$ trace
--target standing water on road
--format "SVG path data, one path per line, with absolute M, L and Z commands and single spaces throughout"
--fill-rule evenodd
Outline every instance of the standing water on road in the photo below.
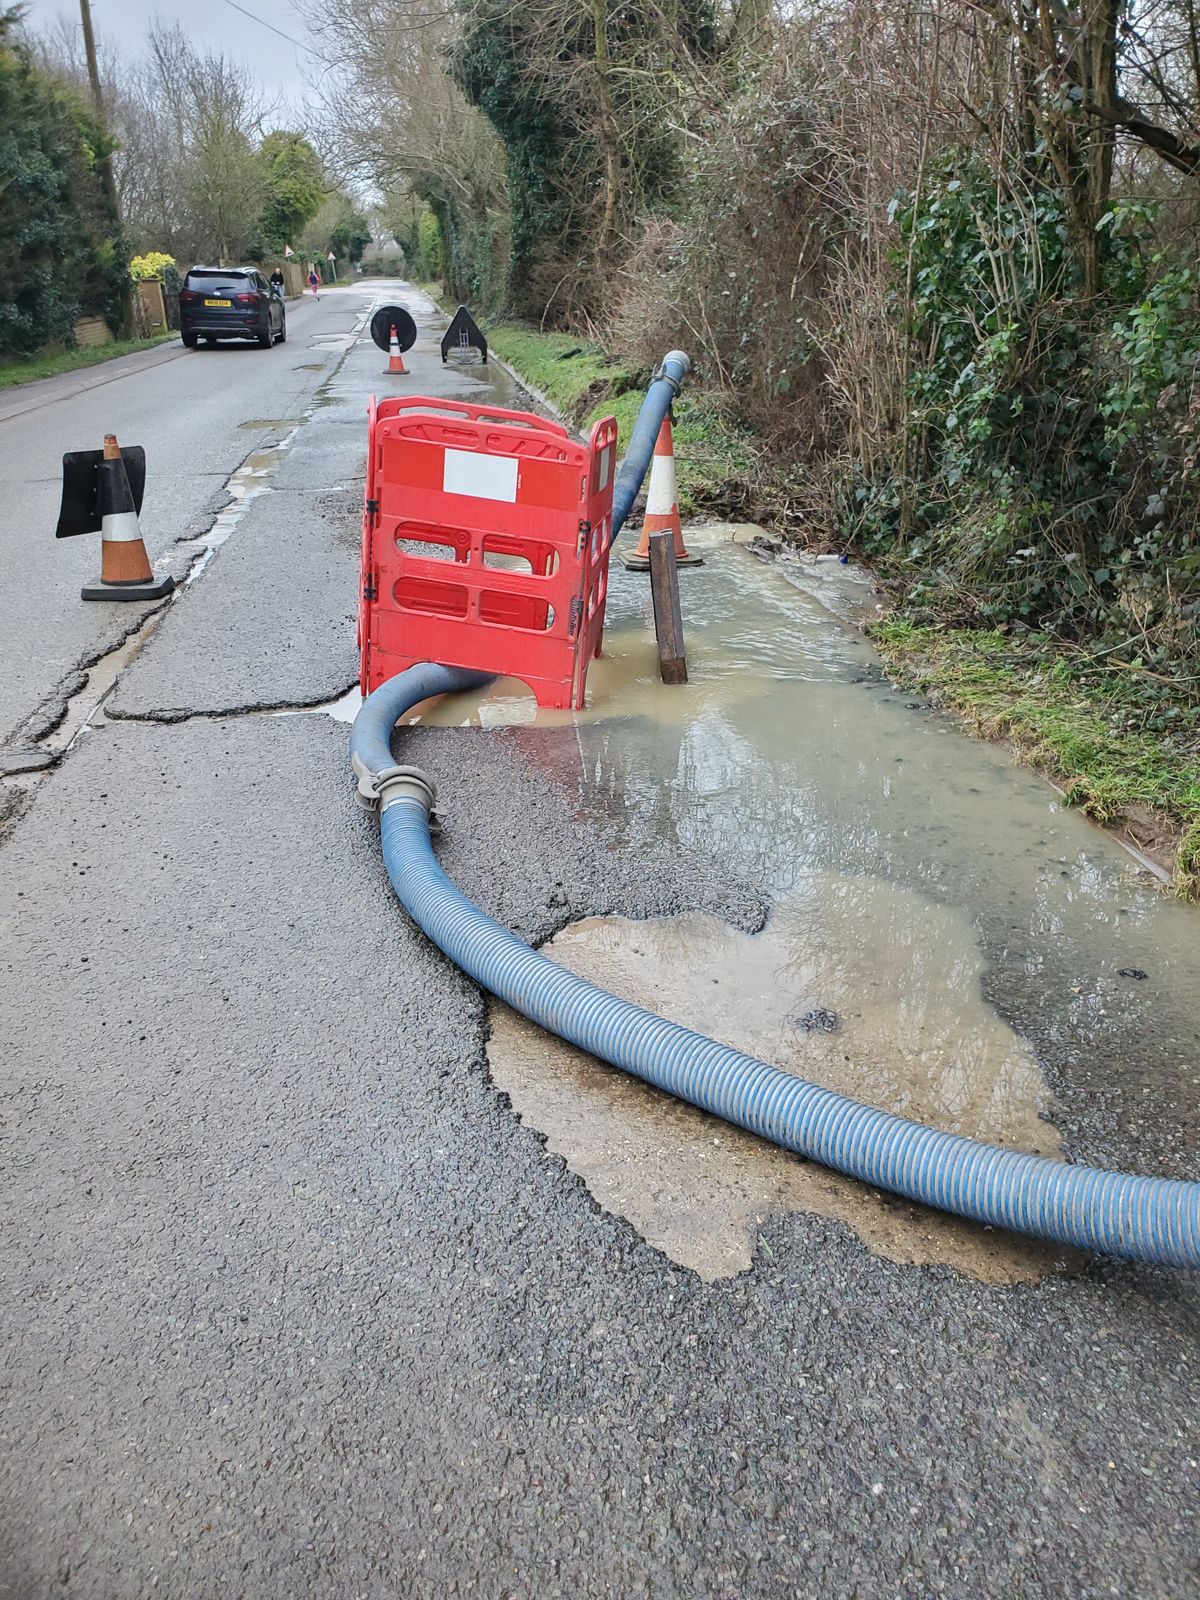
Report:
M 415 721 L 574 724 L 579 764 L 579 808 L 616 831 L 631 852 L 661 840 L 718 860 L 760 889 L 773 906 L 766 929 L 752 939 L 688 916 L 649 926 L 602 918 L 560 934 L 548 952 L 632 999 L 874 1105 L 1015 1148 L 1181 1176 L 1200 1127 L 1200 1011 L 1195 982 L 1196 912 L 1164 896 L 1124 851 L 997 747 L 975 742 L 884 680 L 868 641 L 844 617 L 869 598 L 868 584 L 830 563 L 765 563 L 720 530 L 689 532 L 706 565 L 680 573 L 691 682 L 679 688 L 659 684 L 647 579 L 613 568 L 605 655 L 589 674 L 589 708 L 581 714 L 537 712 L 527 692 L 505 679 L 478 696 L 418 708 Z M 489 1057 L 494 1078 L 606 1207 L 625 1216 L 663 1251 L 709 1278 L 746 1268 L 764 1215 L 801 1208 L 843 1218 L 872 1248 L 902 1261 L 944 1261 L 992 1280 L 1036 1276 L 1062 1255 L 943 1218 L 825 1174 L 601 1068 L 565 1045 L 543 1040 L 496 1004 Z

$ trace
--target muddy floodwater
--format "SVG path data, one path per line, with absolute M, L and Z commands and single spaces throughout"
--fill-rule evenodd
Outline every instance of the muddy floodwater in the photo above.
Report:
M 761 560 L 729 527 L 688 533 L 706 564 L 680 573 L 690 681 L 679 688 L 658 683 L 647 578 L 613 567 L 604 659 L 593 664 L 584 713 L 539 712 L 522 686 L 503 679 L 480 694 L 421 706 L 414 722 L 568 725 L 577 756 L 579 813 L 601 819 L 631 852 L 660 840 L 715 860 L 760 889 L 771 908 L 764 930 L 750 936 L 695 915 L 642 924 L 600 918 L 563 930 L 547 953 L 629 998 L 830 1087 L 937 1126 L 1050 1156 L 1187 1176 L 1200 1130 L 1200 1019 L 1197 912 L 1171 899 L 1114 840 L 1062 805 L 1052 789 L 999 748 L 969 740 L 952 722 L 886 682 L 856 621 L 875 609 L 868 580 L 833 561 Z M 902 1262 L 948 1264 L 992 1281 L 1026 1279 L 1072 1263 L 1061 1253 L 944 1218 L 820 1171 L 582 1057 L 493 1005 L 489 1062 L 496 1083 L 606 1208 L 625 1217 L 654 1246 L 710 1280 L 749 1267 L 767 1214 L 805 1209 L 841 1219 L 872 1249 Z

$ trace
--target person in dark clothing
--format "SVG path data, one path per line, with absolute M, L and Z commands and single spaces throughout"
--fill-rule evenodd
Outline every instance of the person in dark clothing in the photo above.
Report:
M 270 282 L 272 286 L 279 294 L 282 298 L 284 296 L 285 280 L 281 266 L 277 266 L 270 276 Z

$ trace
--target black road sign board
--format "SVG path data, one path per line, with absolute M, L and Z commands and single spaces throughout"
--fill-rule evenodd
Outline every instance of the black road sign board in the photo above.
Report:
M 488 350 L 486 338 L 475 322 L 466 306 L 460 304 L 441 342 L 441 354 L 444 365 L 452 351 L 460 356 L 473 347 L 479 350 L 483 365 L 488 363 Z
M 99 531 L 101 527 L 100 486 L 100 465 L 104 459 L 103 450 L 68 451 L 63 457 L 63 494 L 56 536 L 60 538 Z M 144 447 L 122 445 L 121 456 L 136 510 L 140 514 L 144 492 L 146 468 Z
M 415 343 L 417 336 L 417 328 L 414 320 L 407 310 L 397 305 L 383 305 L 376 309 L 371 319 L 370 332 L 374 343 L 385 352 L 389 351 L 391 326 L 395 326 L 399 345 L 402 352 L 409 350 Z

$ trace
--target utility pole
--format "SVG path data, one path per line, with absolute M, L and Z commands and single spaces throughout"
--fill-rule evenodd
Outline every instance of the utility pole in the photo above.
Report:
M 88 72 L 96 119 L 101 133 L 107 143 L 108 127 L 97 60 L 89 0 L 79 0 Z M 112 160 L 111 151 L 106 149 L 100 164 L 102 186 L 118 228 L 122 230 L 122 219 Z M 121 295 L 123 337 L 129 338 L 133 336 L 132 294 L 127 272 Z

